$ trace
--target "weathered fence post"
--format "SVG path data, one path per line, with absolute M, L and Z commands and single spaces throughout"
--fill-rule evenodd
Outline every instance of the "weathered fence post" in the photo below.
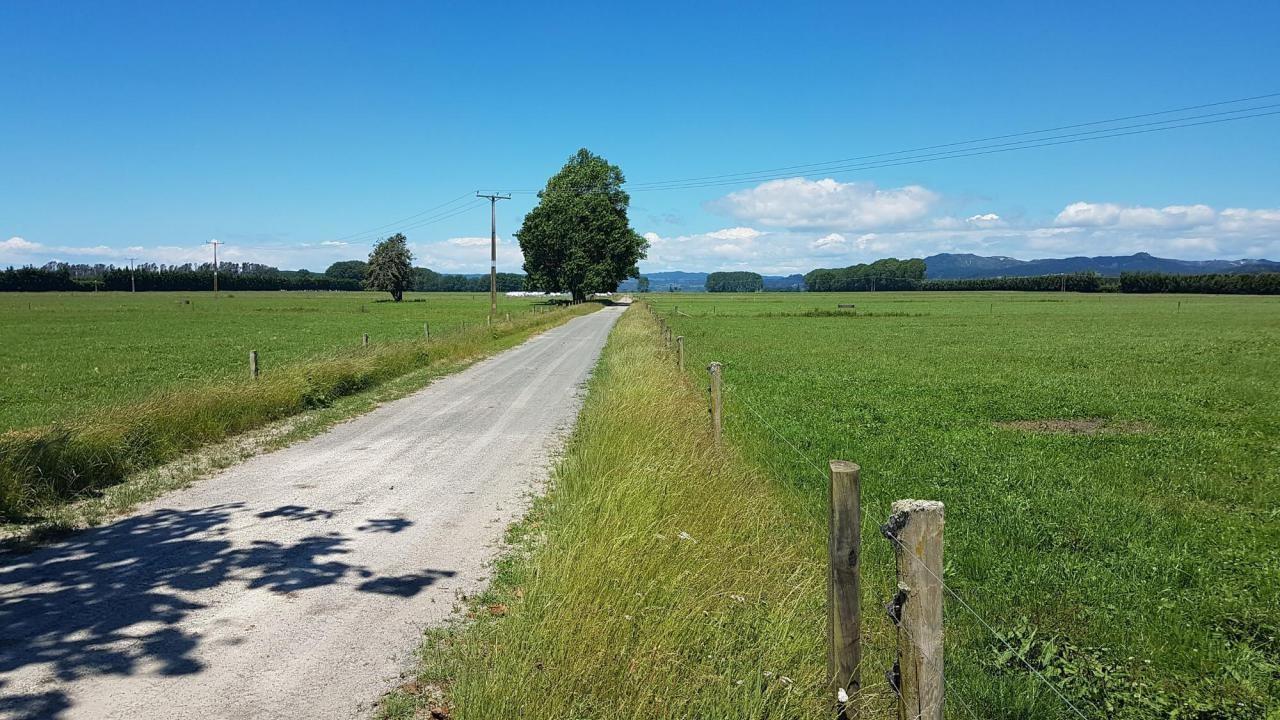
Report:
M 897 566 L 898 590 L 888 609 L 891 617 L 898 626 L 898 658 L 889 678 L 898 692 L 898 720 L 942 720 L 944 699 L 943 650 L 943 599 L 942 568 L 944 505 L 940 501 L 900 500 L 893 503 L 891 516 L 881 531 L 893 542 Z
M 676 337 L 677 352 L 678 358 L 678 367 L 681 373 L 683 373 L 685 365 L 685 361 L 684 336 L 682 335 Z
M 511 321 L 511 317 L 510 312 L 506 312 L 505 315 L 505 322 L 509 322 Z
M 366 332 L 362 336 L 362 345 L 366 347 L 369 345 L 369 336 Z
M 258 354 L 256 350 L 249 350 L 249 370 L 251 379 L 257 379 L 259 375 L 258 360 Z
M 828 686 L 832 697 L 836 699 L 836 719 L 853 720 L 860 716 L 858 703 L 861 686 L 860 665 L 861 661 L 860 552 L 861 513 L 860 506 L 860 466 L 851 462 L 832 459 L 829 463 L 830 483 L 829 522 L 828 627 Z
M 429 323 L 424 322 L 424 338 L 428 340 L 430 339 Z
M 710 395 L 713 438 L 717 446 L 721 440 L 722 407 L 721 400 L 721 377 L 722 365 L 718 362 L 711 362 L 708 368 L 710 375 Z

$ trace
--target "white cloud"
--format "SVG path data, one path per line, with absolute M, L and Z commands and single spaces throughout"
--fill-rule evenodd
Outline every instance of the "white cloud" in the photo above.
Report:
M 21 237 L 14 236 L 0 243 L 0 250 L 22 252 L 26 252 L 39 250 L 42 246 L 37 243 L 31 242 Z
M 714 231 L 706 234 L 706 236 L 713 239 L 733 241 L 750 241 L 766 234 L 753 228 L 745 227 L 735 227 Z
M 970 225 L 980 227 L 995 227 L 1007 225 L 1006 221 L 999 215 L 993 212 L 986 212 L 988 213 L 977 214 L 967 217 L 964 221 Z
M 808 246 L 814 250 L 829 250 L 844 251 L 847 247 L 847 238 L 843 235 L 839 233 L 830 233 L 813 240 Z
M 942 252 L 1011 256 L 1025 259 L 1075 255 L 1126 255 L 1144 251 L 1158 256 L 1191 259 L 1280 258 L 1280 209 L 1231 208 L 1219 211 L 1202 204 L 1155 207 L 1132 207 L 1109 203 L 1075 203 L 1041 222 L 1010 222 L 993 210 L 969 215 L 922 218 L 910 225 L 867 232 L 855 232 L 817 228 L 782 229 L 766 233 L 748 226 L 670 237 L 651 232 L 646 234 L 652 245 L 649 258 L 640 264 L 647 273 L 663 270 L 750 270 L 770 274 L 802 273 L 816 267 L 837 267 L 888 257 L 923 257 Z
M 734 192 L 708 204 L 708 209 L 742 220 L 766 226 L 794 229 L 860 230 L 901 225 L 923 218 L 937 202 L 939 196 L 924 187 L 913 185 L 889 189 L 878 189 L 874 184 L 863 182 L 841 183 L 831 179 L 812 181 L 805 178 L 791 178 L 766 182 L 753 188 Z
M 426 267 L 441 273 L 483 273 L 488 271 L 490 260 L 489 246 L 491 241 L 489 237 L 457 237 L 439 241 L 411 244 L 415 259 L 415 265 Z M 497 263 L 499 272 L 522 272 L 523 256 L 517 243 L 510 239 L 499 236 L 497 244 Z
M 350 244 L 346 242 L 329 240 L 330 241 L 323 241 L 318 245 L 329 247 L 344 247 Z
M 1137 206 L 1123 206 L 1112 203 L 1075 202 L 1069 205 L 1055 217 L 1055 225 L 1075 227 L 1091 227 L 1112 226 L 1130 228 L 1187 228 L 1211 224 L 1217 219 L 1217 213 L 1207 205 L 1171 206 L 1160 208 Z
M 482 246 L 486 247 L 490 245 L 491 237 L 458 237 L 447 240 L 449 244 L 461 247 L 475 247 Z

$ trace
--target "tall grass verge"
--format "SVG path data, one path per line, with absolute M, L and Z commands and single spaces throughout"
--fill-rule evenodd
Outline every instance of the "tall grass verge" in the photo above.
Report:
M 798 521 L 786 492 L 710 441 L 704 388 L 693 386 L 676 371 L 671 353 L 659 349 L 654 316 L 636 307 L 617 323 L 591 383 L 578 426 L 554 475 L 550 492 L 511 533 L 512 552 L 499 561 L 490 589 L 472 603 L 473 621 L 427 635 L 417 678 L 385 698 L 383 717 L 524 718 L 750 718 L 825 717 L 830 708 L 821 688 L 825 666 L 825 569 L 820 529 Z
M 38 428 L 11 431 L 0 435 L 0 520 L 13 520 L 116 483 L 130 473 L 173 459 L 178 454 L 310 409 L 324 407 L 339 398 L 365 390 L 419 368 L 487 354 L 581 314 L 598 309 L 598 305 L 588 304 L 516 316 L 511 321 L 467 328 L 417 341 L 376 344 L 265 372 L 259 379 L 227 384 L 211 384 L 158 393 L 136 404 L 97 412 L 80 420 Z

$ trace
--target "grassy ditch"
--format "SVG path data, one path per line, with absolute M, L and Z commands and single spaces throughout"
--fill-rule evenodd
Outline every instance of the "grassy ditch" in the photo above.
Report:
M 659 349 L 655 319 L 642 309 L 632 309 L 617 324 L 591 382 L 586 402 L 549 493 L 511 533 L 514 550 L 498 563 L 490 590 L 473 601 L 469 622 L 428 635 L 417 677 L 384 700 L 383 717 L 524 718 L 681 718 L 823 717 L 827 710 L 821 687 L 825 663 L 825 580 L 820 529 L 798 522 L 785 490 L 710 443 L 704 389 L 679 376 L 670 353 Z
M 486 355 L 513 345 L 531 335 L 598 308 L 594 303 L 547 312 L 517 315 L 510 321 L 462 329 L 420 340 L 376 344 L 272 370 L 267 367 L 256 381 L 222 382 L 162 391 L 139 403 L 95 411 L 83 419 L 36 428 L 10 431 L 0 436 L 0 521 L 19 522 L 38 519 L 41 511 L 119 482 L 128 474 L 175 458 L 178 454 L 307 410 L 328 406 L 336 400 L 373 387 L 417 369 Z

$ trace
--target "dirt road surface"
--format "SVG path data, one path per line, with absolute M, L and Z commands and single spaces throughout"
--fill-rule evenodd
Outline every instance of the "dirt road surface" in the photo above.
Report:
M 0 718 L 198 718 L 345 718 L 369 716 L 373 704 L 409 664 L 423 628 L 446 620 L 459 593 L 479 590 L 505 526 L 520 514 L 580 407 L 582 388 L 621 309 L 614 307 L 581 317 L 307 441 L 248 461 L 142 507 L 127 517 L 26 555 L 0 556 Z

